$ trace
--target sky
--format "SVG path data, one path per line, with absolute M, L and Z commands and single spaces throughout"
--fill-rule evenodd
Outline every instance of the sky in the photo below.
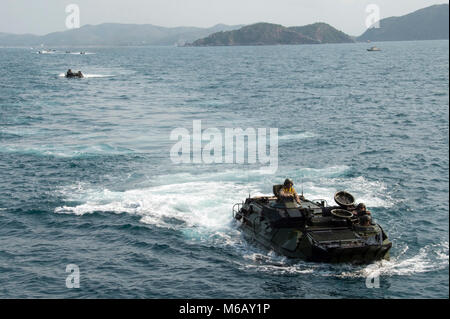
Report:
M 434 4 L 448 3 L 448 0 L 386 0 L 0 0 L 0 32 L 21 34 L 28 33 L 43 35 L 52 32 L 66 30 L 66 19 L 69 14 L 64 10 L 68 4 L 77 4 L 80 10 L 80 25 L 92 24 L 94 25 L 108 22 L 121 23 L 151 24 L 168 27 L 183 26 L 209 27 L 221 23 L 232 25 L 265 22 L 281 24 L 285 26 L 298 26 L 318 22 L 325 22 L 350 35 L 360 35 L 366 30 L 366 18 L 370 13 L 366 13 L 366 9 L 369 4 L 377 4 L 381 18 L 403 15 Z

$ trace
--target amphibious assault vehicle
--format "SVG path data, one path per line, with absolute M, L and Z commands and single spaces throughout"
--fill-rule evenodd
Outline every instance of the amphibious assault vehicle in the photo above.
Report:
M 292 258 L 299 258 L 311 261 L 324 262 L 337 262 L 368 263 L 382 259 L 389 259 L 389 251 L 392 245 L 382 227 L 372 221 L 368 222 L 351 211 L 354 207 L 354 196 L 344 191 L 337 192 L 334 197 L 339 206 L 329 206 L 325 200 L 309 200 L 300 195 L 300 205 L 292 200 L 281 199 L 278 193 L 282 186 L 276 184 L 273 188 L 274 196 L 264 196 L 248 198 L 242 203 L 234 204 L 233 209 L 233 217 L 239 222 L 239 226 L 247 238 L 258 243 L 268 249 L 273 250 L 277 253 Z M 366 221 L 363 225 L 362 220 Z

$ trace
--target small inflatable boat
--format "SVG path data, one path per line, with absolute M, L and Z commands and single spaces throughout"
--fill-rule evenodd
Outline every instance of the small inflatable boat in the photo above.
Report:
M 68 78 L 84 78 L 84 76 L 81 71 L 79 71 L 75 73 L 73 73 L 70 69 L 66 72 L 65 77 Z

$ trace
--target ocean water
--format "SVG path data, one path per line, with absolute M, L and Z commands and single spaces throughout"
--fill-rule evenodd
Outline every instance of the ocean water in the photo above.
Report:
M 422 41 L 377 43 L 382 52 L 366 52 L 367 44 L 197 48 L 167 47 L 111 48 L 89 48 L 86 55 L 56 53 L 38 55 L 34 49 L 0 48 L 0 210 L 0 297 L 7 298 L 449 298 L 449 88 L 449 41 Z M 308 198 L 325 198 L 331 203 L 335 190 L 346 189 L 367 206 L 392 239 L 391 260 L 364 265 L 314 263 L 288 259 L 245 241 L 231 215 L 231 206 L 251 194 L 270 194 L 272 185 L 281 181 L 290 176 Z M 170 160 L 171 131 L 177 127 L 192 130 L 193 120 L 202 120 L 202 128 L 279 128 L 279 166 L 275 174 L 261 174 L 258 164 L 175 164 Z M 76 264 L 80 271 L 80 288 L 67 289 L 67 264 Z M 61 75 L 69 68 L 85 72 L 85 79 L 66 79 Z M 366 276 L 379 272 L 379 288 L 366 288 Z

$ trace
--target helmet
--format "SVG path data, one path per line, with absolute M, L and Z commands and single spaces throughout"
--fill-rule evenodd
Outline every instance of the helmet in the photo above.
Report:
M 371 220 L 371 217 L 368 215 L 364 215 L 359 218 L 360 224 L 364 225 L 369 224 L 370 224 Z
M 290 178 L 286 178 L 283 185 L 286 186 L 290 184 L 293 185 L 294 184 L 292 180 Z
M 356 208 L 358 210 L 366 210 L 366 207 L 364 203 L 359 203 Z

